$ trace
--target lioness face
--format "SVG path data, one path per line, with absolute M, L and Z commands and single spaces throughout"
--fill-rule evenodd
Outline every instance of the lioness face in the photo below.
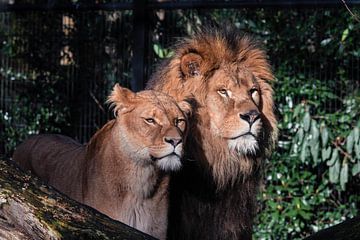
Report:
M 211 130 L 214 134 L 219 136 L 227 141 L 229 149 L 239 154 L 256 154 L 259 147 L 259 135 L 262 129 L 261 110 L 261 95 L 259 85 L 252 73 L 244 69 L 236 69 L 237 66 L 219 69 L 208 79 L 209 93 L 207 96 L 206 101 L 210 117 Z
M 117 98 L 118 101 L 110 100 L 116 103 L 117 106 L 122 106 L 117 111 L 117 121 L 120 129 L 119 136 L 121 139 L 121 147 L 127 148 L 131 157 L 138 164 L 145 165 L 153 165 L 165 171 L 178 170 L 181 166 L 181 158 L 183 154 L 183 141 L 185 138 L 187 127 L 187 120 L 186 115 L 190 110 L 190 106 L 187 102 L 176 103 L 174 99 L 162 93 L 151 91 L 143 91 L 136 94 L 117 85 L 114 89 L 112 96 L 119 96 L 123 99 Z

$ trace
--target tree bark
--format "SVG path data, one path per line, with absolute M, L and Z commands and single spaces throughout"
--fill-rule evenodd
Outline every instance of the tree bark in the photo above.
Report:
M 360 216 L 357 216 L 357 217 L 347 220 L 341 223 L 329 228 L 320 231 L 305 239 L 306 240 L 359 240 L 360 238 Z
M 0 160 L 0 239 L 72 239 L 116 239 L 149 240 L 154 238 L 133 228 L 112 219 L 87 206 L 81 204 L 69 198 L 43 183 L 35 177 L 25 173 L 16 166 L 13 162 Z M 307 240 L 319 240 L 328 239 L 337 240 L 360 239 L 360 217 L 356 217 L 332 227 L 322 230 L 315 234 L 305 239 Z
M 132 239 L 136 240 L 155 239 L 148 235 L 108 217 L 89 207 L 83 205 L 69 198 L 50 187 L 45 185 L 35 177 L 25 173 L 18 168 L 13 162 L 0 160 L 0 239 L 105 239 Z

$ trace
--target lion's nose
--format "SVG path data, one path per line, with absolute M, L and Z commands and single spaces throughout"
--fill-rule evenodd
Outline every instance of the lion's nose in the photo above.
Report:
M 240 114 L 240 118 L 246 121 L 251 125 L 252 124 L 260 117 L 260 113 L 256 110 L 250 110 L 250 111 L 244 114 Z
M 165 142 L 169 143 L 175 147 L 182 142 L 182 139 L 180 138 L 169 137 L 165 137 Z

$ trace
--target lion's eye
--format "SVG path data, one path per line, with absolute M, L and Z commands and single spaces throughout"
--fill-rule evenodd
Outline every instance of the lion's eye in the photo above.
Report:
M 260 100 L 260 98 L 258 90 L 256 88 L 252 88 L 250 91 L 250 94 L 252 99 L 255 103 L 256 104 L 258 105 Z
M 153 124 L 155 123 L 155 119 L 151 118 L 147 118 L 144 120 L 148 123 Z
M 179 128 L 183 128 L 186 122 L 185 119 L 180 118 L 176 118 L 178 119 L 175 119 L 175 126 Z
M 227 90 L 225 89 L 220 89 L 219 91 L 218 89 L 218 93 L 222 96 L 225 97 L 229 97 L 229 94 Z

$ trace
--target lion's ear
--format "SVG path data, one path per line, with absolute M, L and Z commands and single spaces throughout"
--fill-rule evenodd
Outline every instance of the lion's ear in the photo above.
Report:
M 199 54 L 195 53 L 187 53 L 181 57 L 181 70 L 183 74 L 187 77 L 191 77 L 201 75 L 201 67 L 203 60 L 203 59 Z
M 131 111 L 132 107 L 132 103 L 136 95 L 135 93 L 130 90 L 126 88 L 121 87 L 119 84 L 116 84 L 113 89 L 109 97 L 108 98 L 107 103 L 110 103 L 114 108 L 114 112 L 116 116 L 120 112 L 124 113 L 125 112 Z
M 189 101 L 184 100 L 179 102 L 178 101 L 178 105 L 181 110 L 187 117 L 187 118 L 191 117 L 193 112 L 193 108 L 191 104 L 191 103 L 187 102 Z

